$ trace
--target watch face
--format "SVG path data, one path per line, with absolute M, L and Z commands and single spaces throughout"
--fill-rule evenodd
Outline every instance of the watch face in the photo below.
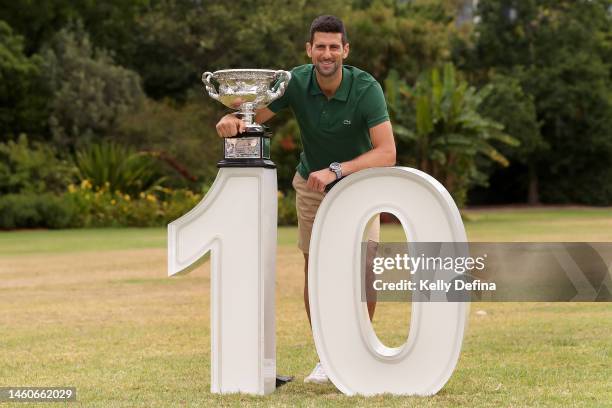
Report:
M 335 163 L 331 163 L 329 167 L 330 171 L 334 172 L 336 175 L 336 179 L 342 178 L 341 167 L 340 163 L 334 162 Z

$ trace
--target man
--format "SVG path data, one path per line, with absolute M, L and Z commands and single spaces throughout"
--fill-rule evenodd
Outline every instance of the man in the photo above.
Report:
M 306 52 L 313 63 L 296 67 L 292 71 L 292 78 L 283 96 L 266 107 L 256 112 L 256 122 L 261 123 L 265 122 L 281 109 L 288 107 L 292 109 L 299 124 L 303 147 L 293 184 L 296 191 L 296 204 L 298 215 L 299 240 L 298 245 L 304 254 L 305 264 L 304 300 L 309 322 L 310 316 L 308 293 L 308 255 L 312 228 L 316 212 L 325 194 L 326 187 L 340 178 L 366 168 L 395 165 L 396 156 L 395 144 L 384 97 L 381 87 L 371 75 L 354 67 L 342 65 L 349 54 L 349 45 L 343 23 L 336 17 L 325 15 L 315 18 L 310 29 L 310 41 L 306 43 Z M 223 117 L 216 126 L 218 133 L 221 137 L 231 137 L 245 130 L 244 122 L 230 114 Z M 329 380 L 319 362 L 304 382 L 324 383 Z M 379 220 L 375 219 L 368 228 L 368 239 L 377 242 L 379 233 Z M 375 303 L 368 303 L 368 311 L 372 319 Z

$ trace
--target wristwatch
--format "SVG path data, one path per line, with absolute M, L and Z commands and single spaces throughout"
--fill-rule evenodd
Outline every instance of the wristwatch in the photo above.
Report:
M 340 179 L 342 176 L 342 171 L 341 164 L 337 162 L 334 162 L 329 165 L 329 170 L 335 173 L 336 177 L 336 180 Z

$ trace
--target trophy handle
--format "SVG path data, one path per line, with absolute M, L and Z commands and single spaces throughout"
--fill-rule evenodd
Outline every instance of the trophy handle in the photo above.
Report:
M 275 91 L 267 90 L 267 104 L 277 99 L 283 95 L 288 84 L 291 79 L 291 72 L 283 70 L 278 70 L 275 74 L 275 79 L 282 78 L 279 85 Z
M 213 75 L 213 73 L 207 71 L 202 74 L 202 82 L 204 83 L 209 96 L 216 100 L 219 100 L 219 95 L 211 81 L 211 79 Z

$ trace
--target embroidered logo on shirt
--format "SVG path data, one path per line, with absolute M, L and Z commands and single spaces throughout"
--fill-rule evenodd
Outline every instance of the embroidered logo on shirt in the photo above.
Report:
M 351 121 L 349 120 L 344 120 L 343 124 L 346 125 L 350 125 L 351 123 Z

